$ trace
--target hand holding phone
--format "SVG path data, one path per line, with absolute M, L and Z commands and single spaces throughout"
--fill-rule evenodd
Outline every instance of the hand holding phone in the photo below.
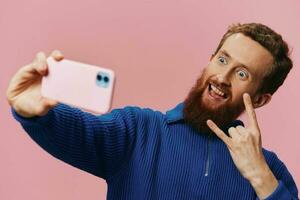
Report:
M 6 92 L 6 97 L 8 102 L 15 111 L 20 115 L 27 118 L 37 116 L 43 116 L 48 113 L 48 111 L 58 104 L 59 102 L 41 96 L 41 87 L 42 77 L 48 75 L 48 66 L 46 60 L 46 54 L 43 52 L 39 52 L 31 63 L 20 68 L 14 75 L 11 79 Z M 51 57 L 52 57 L 57 61 L 61 61 L 64 57 L 60 51 L 56 50 L 51 53 Z

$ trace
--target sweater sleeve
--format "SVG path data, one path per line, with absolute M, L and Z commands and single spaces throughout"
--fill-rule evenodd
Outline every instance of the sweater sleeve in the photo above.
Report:
M 272 164 L 270 164 L 271 169 L 274 175 L 277 179 L 279 184 L 278 185 L 274 192 L 265 199 L 266 200 L 287 200 L 285 199 L 292 200 L 299 200 L 297 187 L 290 173 L 284 163 L 280 160 L 279 159 L 276 154 L 272 152 L 270 158 L 271 156 Z
M 88 113 L 64 104 L 59 104 L 50 110 L 45 116 L 39 117 L 25 118 L 21 116 L 12 108 L 12 113 L 16 120 L 20 122 L 23 128 L 35 142 L 39 144 L 42 148 L 55 157 L 75 167 L 102 178 L 108 179 L 121 169 L 129 158 L 133 149 L 135 139 L 136 127 L 136 115 L 139 110 L 137 107 L 126 107 L 122 109 L 114 109 L 109 113 L 99 116 Z

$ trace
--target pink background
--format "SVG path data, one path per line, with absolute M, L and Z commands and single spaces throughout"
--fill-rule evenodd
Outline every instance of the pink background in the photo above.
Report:
M 299 92 L 300 36 L 300 0 L 271 0 L 267 1 L 221 0 L 206 1 L 194 0 L 163 0 L 155 1 L 143 0 L 125 1 L 105 0 L 66 1 L 56 0 L 37 0 L 17 1 L 1 0 L 0 5 L 0 70 L 1 113 L 0 132 L 1 136 L 0 145 L 0 199 L 7 200 L 27 199 L 34 200 L 73 199 L 106 199 L 106 185 L 104 181 L 61 162 L 49 155 L 33 142 L 12 117 L 9 107 L 5 99 L 5 91 L 12 75 L 22 66 L 30 62 L 38 51 L 50 52 L 54 49 L 61 49 L 67 58 L 111 68 L 116 71 L 117 79 L 113 108 L 129 105 L 148 107 L 165 111 L 183 100 L 198 75 L 217 45 L 227 26 L 233 22 L 263 22 L 282 34 L 293 50 L 292 56 L 295 66 L 284 85 L 274 96 L 270 104 L 257 111 L 262 133 L 264 147 L 271 149 L 285 162 L 296 181 L 300 186 L 300 169 L 299 120 L 298 116 L 300 96 Z

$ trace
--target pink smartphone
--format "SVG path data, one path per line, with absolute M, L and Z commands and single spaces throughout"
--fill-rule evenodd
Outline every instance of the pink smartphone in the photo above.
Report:
M 65 59 L 58 61 L 54 60 L 51 56 L 47 59 L 48 67 L 48 75 L 43 77 L 41 90 L 42 96 L 46 97 L 77 107 L 96 113 L 102 114 L 108 112 L 111 106 L 112 96 L 114 88 L 115 79 L 115 75 L 112 70 L 96 66 L 73 61 Z

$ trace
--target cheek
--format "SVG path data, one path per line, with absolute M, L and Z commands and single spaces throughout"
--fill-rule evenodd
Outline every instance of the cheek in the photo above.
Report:
M 204 74 L 205 80 L 210 79 L 213 77 L 214 77 L 220 73 L 220 71 L 215 67 L 210 64 L 211 65 L 206 66 L 206 68 L 204 70 Z
M 241 99 L 243 94 L 247 92 L 248 92 L 249 94 L 250 90 L 249 86 L 244 83 L 238 82 L 234 82 L 233 81 L 231 90 L 232 94 L 232 100 L 235 101 Z
M 215 63 L 211 62 L 206 66 L 206 71 L 210 73 L 210 74 L 214 74 L 218 73 L 220 69 Z

